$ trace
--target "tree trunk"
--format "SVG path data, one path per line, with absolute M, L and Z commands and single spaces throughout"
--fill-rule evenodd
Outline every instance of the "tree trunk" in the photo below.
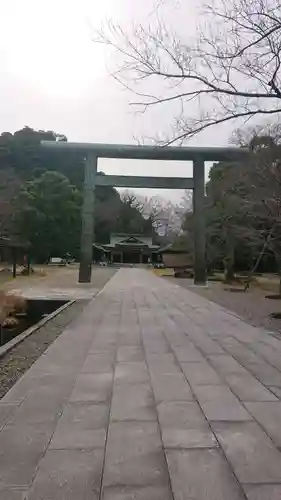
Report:
M 278 255 L 275 254 L 275 258 L 277 266 L 279 278 L 278 291 L 278 293 L 281 297 L 281 254 L 280 256 L 278 252 Z
M 232 266 L 227 266 L 229 265 L 225 266 L 224 277 L 224 279 L 225 283 L 229 283 L 230 284 L 234 282 L 235 276 L 234 271 Z
M 250 272 L 248 278 L 244 283 L 244 292 L 245 292 L 249 289 L 251 281 L 256 270 L 257 270 L 267 248 L 272 237 L 273 232 L 276 224 L 274 223 L 272 227 L 267 236 L 260 253 L 254 265 L 254 266 Z M 280 285 L 281 287 L 281 282 Z
M 234 267 L 235 258 L 234 253 L 234 249 L 233 245 L 229 244 L 228 243 L 227 253 L 226 257 L 225 257 L 223 262 L 224 264 L 224 279 L 225 283 L 231 283 L 235 280 Z

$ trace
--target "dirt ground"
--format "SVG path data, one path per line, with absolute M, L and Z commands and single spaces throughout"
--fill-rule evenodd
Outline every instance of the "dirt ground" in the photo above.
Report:
M 224 289 L 225 285 L 218 282 L 209 282 L 207 287 L 195 287 L 190 279 L 177 279 L 170 276 L 168 279 L 181 286 L 188 289 L 232 311 L 252 325 L 264 328 L 279 333 L 281 337 L 281 319 L 275 319 L 270 317 L 270 313 L 275 312 L 281 312 L 281 300 L 268 299 L 264 297 L 271 292 L 254 287 L 245 293 L 243 292 L 232 292 Z
M 34 273 L 29 276 L 18 276 L 14 279 L 10 279 L 2 284 L 0 281 L 0 288 L 8 291 L 11 293 L 23 295 L 27 298 L 34 298 L 43 297 L 50 298 L 83 299 L 92 298 L 111 276 L 116 272 L 116 268 L 108 267 L 93 266 L 92 271 L 92 278 L 91 283 L 82 284 L 78 283 L 79 264 L 75 264 L 64 267 L 54 266 L 36 266 Z

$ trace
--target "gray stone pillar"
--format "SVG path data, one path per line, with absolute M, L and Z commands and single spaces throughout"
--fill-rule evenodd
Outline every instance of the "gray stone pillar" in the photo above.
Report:
M 97 169 L 97 157 L 89 152 L 85 162 L 84 184 L 83 195 L 82 218 L 81 240 L 80 255 L 79 283 L 91 283 L 92 260 L 94 233 L 94 212 L 95 190 L 95 180 Z
M 194 285 L 206 285 L 206 261 L 205 257 L 206 253 L 205 228 L 205 216 L 204 212 L 205 194 L 205 182 L 204 161 L 200 156 L 193 161 L 193 176 L 194 180 L 193 201 L 194 235 Z

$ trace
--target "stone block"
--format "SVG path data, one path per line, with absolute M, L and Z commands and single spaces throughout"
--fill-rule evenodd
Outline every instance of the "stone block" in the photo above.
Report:
M 133 487 L 119 486 L 106 488 L 103 490 L 101 500 L 174 500 L 172 494 L 171 490 L 169 486 L 152 486 L 148 485 L 143 487 Z
M 54 430 L 54 427 L 49 423 L 28 425 L 25 423 L 18 422 L 17 425 L 7 424 L 0 433 L 0 488 L 16 486 L 17 487 L 25 488 L 29 486 L 33 478 L 39 462 L 43 455 L 47 447 Z
M 189 385 L 185 379 L 184 375 L 181 373 L 172 374 L 168 373 L 169 374 L 162 374 L 156 375 L 152 374 L 151 381 L 156 401 L 156 402 L 165 401 L 191 401 L 194 399 Z
M 147 421 L 156 421 L 157 417 L 152 390 L 148 384 L 126 385 L 120 385 L 114 386 L 111 410 L 111 419 L 114 421 L 134 420 Z
M 280 500 L 281 496 L 281 485 L 244 485 L 244 489 L 246 496 L 247 500 Z
M 191 363 L 181 362 L 182 369 L 185 374 L 187 379 L 191 386 L 204 385 L 220 385 L 222 382 L 215 370 L 206 362 L 200 363 L 195 363 L 197 362 Z
M 0 431 L 15 412 L 16 412 L 19 406 L 18 403 L 2 403 L 0 400 Z
M 137 345 L 135 346 L 128 345 L 124 345 L 119 347 L 117 353 L 117 360 L 118 362 L 139 361 L 143 361 L 144 359 L 144 355 L 143 348 Z
M 165 450 L 170 448 L 174 449 L 207 448 L 212 448 L 218 446 L 217 440 L 206 422 L 203 424 L 192 424 L 188 427 L 182 428 L 174 426 L 161 426 L 162 435 L 162 439 Z
M 215 370 L 224 375 L 233 373 L 236 374 L 240 374 L 244 375 L 247 374 L 247 370 L 238 363 L 232 356 L 225 354 L 220 354 L 218 355 L 212 355 L 208 356 L 208 360 Z
M 172 487 L 174 498 L 180 500 L 198 499 L 203 500 L 244 500 L 244 495 L 237 481 L 227 463 L 222 453 L 216 449 L 203 449 L 197 450 L 168 450 L 166 452 Z
M 146 363 L 142 361 L 138 361 L 134 362 L 120 362 L 116 364 L 114 379 L 114 384 L 132 384 L 149 383 L 149 376 L 147 368 Z
M 281 483 L 281 454 L 275 447 L 271 441 L 258 425 L 256 422 L 214 422 L 212 425 L 213 430 L 224 452 L 234 471 L 236 476 L 241 483 Z
M 0 500 L 27 500 L 28 490 L 26 489 L 22 490 L 24 489 L 12 488 L 8 487 L 6 488 L 0 489 Z
M 89 354 L 86 359 L 82 368 L 81 373 L 113 373 L 114 364 L 110 357 L 102 355 L 96 354 Z
M 252 420 L 251 415 L 246 410 L 240 402 L 226 386 L 197 386 L 193 389 L 204 413 L 209 421 L 213 420 L 222 421 L 243 421 Z
M 261 425 L 270 438 L 272 439 L 276 446 L 281 447 L 281 402 L 277 401 L 275 402 L 253 402 L 245 403 L 246 407 L 253 416 Z
M 245 375 L 236 374 L 225 375 L 225 380 L 227 384 L 238 398 L 242 401 L 278 401 L 274 394 L 265 387 L 254 377 L 249 373 Z
M 112 384 L 112 373 L 94 373 L 92 374 L 81 374 L 77 377 L 75 385 L 70 398 L 70 402 L 105 402 L 109 400 L 111 392 Z
M 109 415 L 109 408 L 106 404 L 70 403 L 65 408 L 52 439 L 50 443 L 50 449 L 83 449 L 101 447 L 105 447 L 106 432 Z
M 204 362 L 204 358 L 200 352 L 196 347 L 191 344 L 188 347 L 184 346 L 180 346 L 180 347 L 171 345 L 173 346 L 172 347 L 178 360 L 180 361 L 193 362 Z
M 265 362 L 261 360 L 260 362 L 256 363 L 249 363 L 246 368 L 254 375 L 258 378 L 260 382 L 267 386 L 274 386 L 281 387 L 281 373 L 277 369 Z
M 204 415 L 200 407 L 197 402 L 188 402 L 167 401 L 160 403 L 157 407 L 159 421 L 161 426 L 174 426 L 182 428 L 189 428 L 190 425 L 195 424 L 203 424 L 206 420 Z
M 165 460 L 157 424 L 152 422 L 119 422 L 110 424 L 107 446 L 104 474 L 104 487 L 123 485 L 130 486 L 135 488 L 150 485 L 164 486 L 168 484 L 168 473 Z
M 27 500 L 76 500 L 80 499 L 87 500 L 98 500 L 100 491 L 103 460 L 104 453 L 103 450 L 48 450 L 40 465 Z

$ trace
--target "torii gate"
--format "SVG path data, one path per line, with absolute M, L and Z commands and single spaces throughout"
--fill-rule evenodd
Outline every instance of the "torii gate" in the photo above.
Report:
M 193 147 L 169 147 L 87 143 L 70 143 L 66 142 L 42 141 L 41 146 L 55 152 L 71 151 L 82 153 L 85 157 L 84 190 L 83 199 L 79 278 L 80 283 L 91 283 L 92 259 L 92 247 L 94 236 L 94 214 L 95 186 L 127 187 L 138 188 L 193 189 L 194 237 L 194 282 L 197 286 L 206 283 L 204 204 L 205 188 L 204 161 L 239 161 L 249 154 L 248 150 L 243 148 Z M 193 178 L 132 176 L 112 175 L 102 175 L 97 173 L 98 158 L 130 159 L 174 161 L 193 161 Z

